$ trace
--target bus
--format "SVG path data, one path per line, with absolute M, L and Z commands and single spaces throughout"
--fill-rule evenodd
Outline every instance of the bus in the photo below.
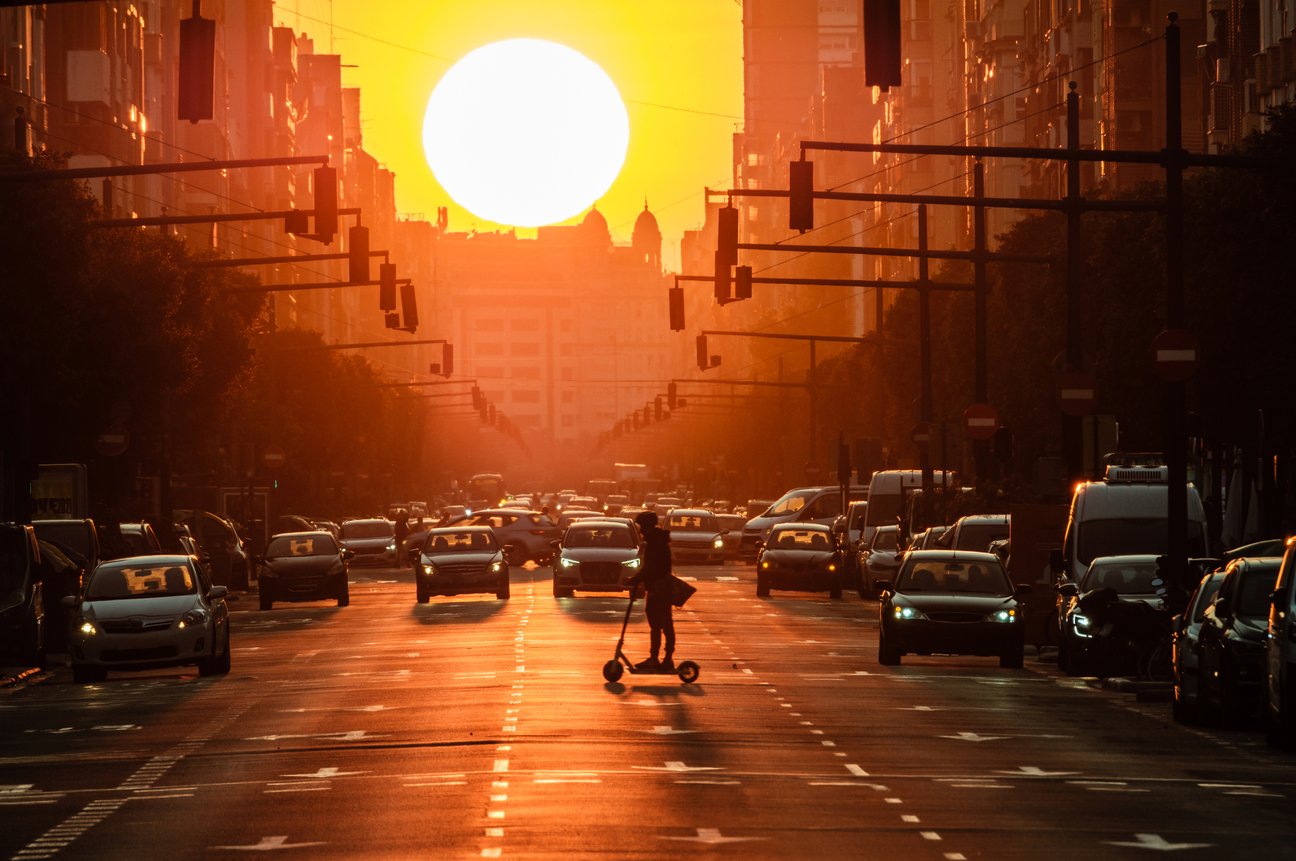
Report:
M 467 486 L 467 497 L 470 504 L 477 502 L 484 501 L 486 507 L 492 508 L 498 505 L 506 497 L 506 493 L 503 476 L 495 473 L 480 473 L 472 476 L 469 480 Z
M 898 518 L 905 514 L 907 497 L 922 486 L 923 471 L 919 469 L 885 470 L 872 473 L 867 499 L 869 503 L 860 539 L 861 544 L 867 544 L 878 526 L 896 525 Z M 933 470 L 933 487 L 958 487 L 958 477 L 953 471 Z

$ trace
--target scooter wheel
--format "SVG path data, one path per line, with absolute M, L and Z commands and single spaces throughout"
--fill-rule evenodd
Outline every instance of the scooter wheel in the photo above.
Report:
M 677 671 L 678 676 L 683 683 L 690 684 L 697 680 L 700 674 L 700 668 L 698 664 L 690 660 L 681 662 L 678 666 Z
M 614 659 L 606 662 L 603 667 L 602 673 L 604 678 L 610 683 L 615 683 L 622 677 L 624 670 L 619 661 Z

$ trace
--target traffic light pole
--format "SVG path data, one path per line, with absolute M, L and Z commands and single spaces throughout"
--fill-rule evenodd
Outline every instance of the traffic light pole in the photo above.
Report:
M 260 211 L 255 213 L 216 213 L 203 215 L 156 216 L 136 218 L 105 219 L 88 223 L 91 229 L 167 226 L 279 220 L 297 216 L 308 216 L 312 217 L 316 214 L 314 209 L 295 210 Z M 360 215 L 362 210 L 356 206 L 337 209 L 338 216 Z
M 24 182 L 86 179 L 119 176 L 131 176 L 281 166 L 308 165 L 327 166 L 330 157 L 326 156 L 296 156 L 244 159 L 209 160 L 174 163 L 154 163 L 139 165 L 123 165 L 81 168 L 20 171 L 7 171 L 0 174 L 0 180 Z
M 348 259 L 353 256 L 348 252 L 334 253 L 288 255 L 273 257 L 241 258 L 201 260 L 189 262 L 190 268 L 235 268 L 259 265 L 275 265 L 317 262 Z M 367 252 L 367 257 L 379 257 L 389 260 L 389 252 L 385 250 Z

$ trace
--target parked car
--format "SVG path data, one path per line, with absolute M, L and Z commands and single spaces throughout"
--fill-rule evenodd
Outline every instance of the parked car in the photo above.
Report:
M 1198 644 L 1205 611 L 1214 599 L 1224 578 L 1224 570 L 1217 570 L 1203 576 L 1197 588 L 1188 600 L 1185 610 L 1172 621 L 1172 628 L 1173 716 L 1179 722 L 1189 722 L 1197 718 L 1200 688 L 1199 682 L 1200 670 L 1198 656 Z
M 827 591 L 832 599 L 840 598 L 846 579 L 842 553 L 836 543 L 828 525 L 816 523 L 778 523 L 771 530 L 766 543 L 761 547 L 756 560 L 756 593 L 758 597 L 767 597 L 772 589 L 806 591 Z
M 909 550 L 932 549 L 939 549 L 940 545 L 939 540 L 942 536 L 949 528 L 948 526 L 933 526 L 926 529 L 916 535 L 908 548 Z
M 552 553 L 551 542 L 558 539 L 561 533 L 559 529 L 548 516 L 539 512 L 508 509 L 490 509 L 476 512 L 459 525 L 487 526 L 494 530 L 497 542 L 504 548 L 506 557 L 510 565 L 519 567 L 532 560 L 540 564 L 546 564 Z
M 857 555 L 857 567 L 861 575 L 860 583 L 858 587 L 861 599 L 879 595 L 877 584 L 881 581 L 893 581 L 900 565 L 899 527 L 894 524 L 875 528 L 866 542 L 862 539 Z
M 270 537 L 258 574 L 259 604 L 261 610 L 271 610 L 275 601 L 312 601 L 334 599 L 340 608 L 349 605 L 349 587 L 348 564 L 354 557 L 354 552 L 339 545 L 329 531 L 319 530 L 308 532 L 283 533 Z
M 767 541 L 771 529 L 775 524 L 785 522 L 831 524 L 836 517 L 842 513 L 840 485 L 797 488 L 790 490 L 760 513 L 750 518 L 744 528 L 741 549 L 744 558 L 754 558 L 761 543 Z M 868 498 L 868 488 L 860 486 L 854 486 L 849 489 L 849 500 L 863 500 Z
M 510 571 L 504 550 L 489 526 L 460 526 L 434 529 L 428 533 L 419 551 L 415 567 L 416 599 L 418 603 L 427 603 L 432 595 L 456 595 L 481 592 L 492 593 L 500 600 L 510 598 Z
M 1296 740 L 1296 539 L 1287 539 L 1279 572 L 1274 585 L 1267 622 L 1266 655 L 1266 691 L 1263 720 L 1267 741 L 1271 746 L 1288 747 Z
M 1228 564 L 1223 581 L 1215 598 L 1205 611 L 1198 644 L 1199 670 L 1198 714 L 1204 721 L 1233 727 L 1245 716 L 1258 714 L 1265 688 L 1267 622 L 1281 558 L 1238 558 Z
M 396 567 L 399 563 L 394 524 L 385 518 L 360 518 L 347 520 L 340 525 L 339 540 L 342 546 L 354 552 L 353 565 L 362 565 Z
M 93 571 L 102 559 L 97 527 L 92 519 L 54 519 L 50 520 L 35 520 L 32 524 L 38 539 L 52 543 L 88 574 Z
M 163 550 L 160 542 L 151 525 L 145 522 L 118 523 L 108 522 L 100 522 L 97 527 L 99 542 L 103 559 L 125 558 L 123 557 L 161 554 Z
M 214 512 L 200 509 L 196 510 L 182 510 L 175 512 L 177 519 L 187 524 L 202 553 L 205 563 L 214 583 L 226 586 L 232 590 L 245 590 L 249 589 L 252 570 L 251 556 L 232 522 Z M 305 525 L 292 526 L 276 529 L 276 533 L 295 531 L 309 531 L 315 529 L 314 525 L 303 518 L 296 518 Z
M 746 522 L 746 518 L 736 514 L 717 514 L 716 518 L 724 544 L 724 560 L 735 560 L 740 558 L 740 547 L 743 528 Z
M 628 591 L 628 581 L 639 572 L 642 562 L 638 535 L 633 527 L 619 521 L 581 520 L 568 527 L 562 539 L 554 542 L 553 571 L 553 593 L 555 597 L 571 597 L 575 591 L 622 592 Z
M 230 633 L 226 600 L 228 587 L 212 584 L 206 570 L 197 559 L 180 554 L 124 558 L 101 563 L 90 575 L 83 598 L 66 597 L 65 602 L 72 611 L 71 656 L 73 679 L 79 683 L 102 681 L 109 670 L 134 670 L 197 664 L 201 676 L 229 673 L 230 665 Z
M 0 524 L 0 655 L 28 666 L 44 665 L 46 648 L 45 641 L 46 619 L 40 569 L 41 556 L 35 532 L 29 525 Z
M 712 563 L 724 561 L 724 540 L 717 517 L 710 510 L 676 508 L 662 519 L 662 527 L 670 532 L 670 547 L 672 561 L 678 563 Z
M 1112 665 L 1120 656 L 1107 653 L 1096 640 L 1098 625 L 1089 607 L 1093 602 L 1102 600 L 1101 590 L 1112 590 L 1117 601 L 1146 605 L 1159 610 L 1163 608 L 1163 602 L 1152 582 L 1158 575 L 1156 555 L 1127 555 L 1094 558 L 1078 584 L 1065 580 L 1057 585 L 1058 661 L 1059 668 L 1070 675 L 1094 674 L 1106 675 L 1124 668 Z M 1148 615 L 1148 625 L 1156 621 Z
M 1021 600 L 1031 592 L 1030 584 L 1013 585 L 997 558 L 987 552 L 929 550 L 906 553 L 894 582 L 878 582 L 881 591 L 878 660 L 882 665 L 897 665 L 906 653 L 933 654 L 998 655 L 1002 668 L 1019 668 L 1023 665 L 1024 635 Z

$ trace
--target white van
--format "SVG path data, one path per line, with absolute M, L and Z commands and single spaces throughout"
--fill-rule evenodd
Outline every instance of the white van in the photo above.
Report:
M 869 506 L 860 541 L 861 546 L 868 546 L 876 527 L 886 525 L 896 525 L 898 517 L 905 513 L 906 497 L 922 486 L 922 469 L 904 469 L 900 470 L 887 470 L 874 472 L 870 480 L 868 495 Z M 953 471 L 933 470 L 933 486 L 958 487 L 958 477 Z
M 1157 470 L 1140 469 L 1133 475 L 1119 468 L 1109 468 L 1108 477 L 1101 481 L 1080 482 L 1073 494 L 1062 552 L 1065 576 L 1074 583 L 1081 580 L 1093 559 L 1106 556 L 1146 554 L 1163 555 L 1167 550 L 1167 528 L 1168 489 L 1164 467 Z M 1196 488 L 1189 483 L 1186 511 L 1189 558 L 1208 556 L 1204 507 Z

